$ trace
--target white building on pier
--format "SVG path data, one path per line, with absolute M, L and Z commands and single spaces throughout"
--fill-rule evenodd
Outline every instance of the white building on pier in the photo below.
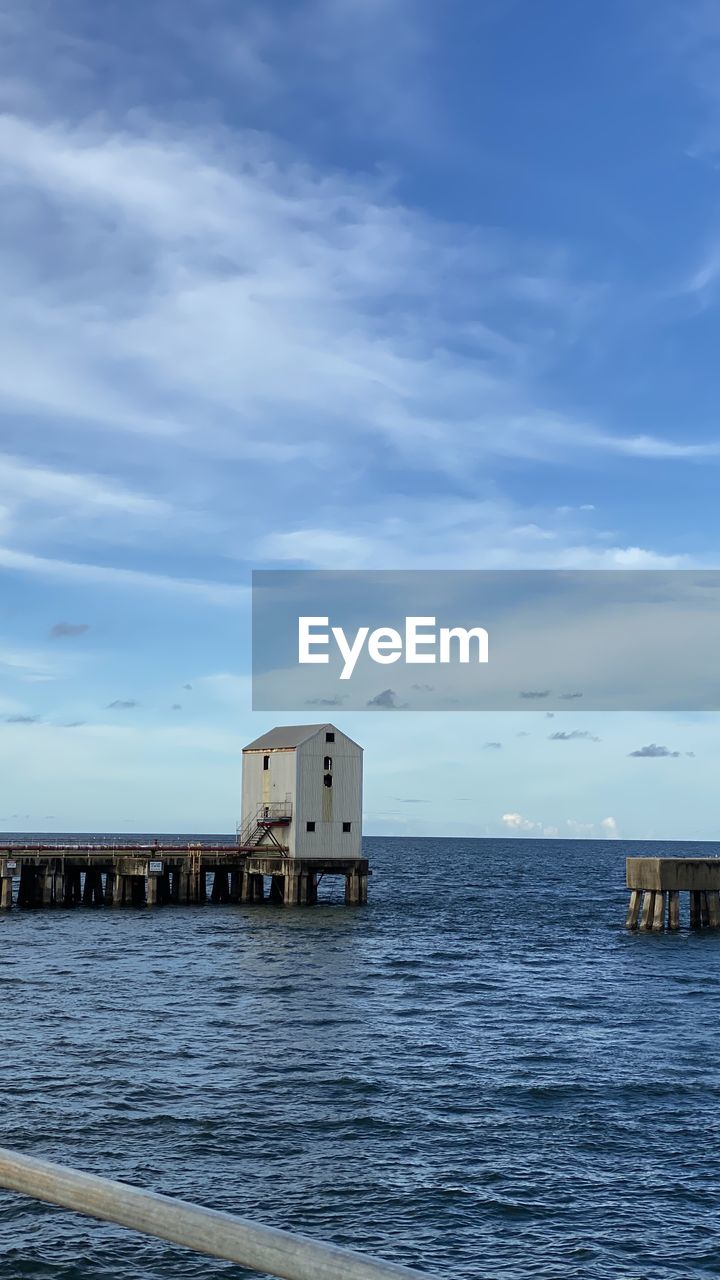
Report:
M 305 860 L 362 859 L 362 786 L 363 752 L 361 747 L 332 724 L 278 726 L 247 745 L 243 751 L 242 814 L 239 843 L 244 850 Z

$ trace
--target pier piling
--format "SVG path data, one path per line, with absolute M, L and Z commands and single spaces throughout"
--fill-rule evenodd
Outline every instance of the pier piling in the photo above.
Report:
M 20 908 L 131 906 L 200 905 L 209 899 L 214 904 L 262 904 L 268 897 L 269 903 L 288 906 L 310 906 L 316 904 L 318 880 L 325 876 L 341 876 L 345 883 L 345 902 L 356 906 L 366 902 L 369 871 L 366 859 L 330 858 L 301 859 L 287 856 L 280 850 L 252 852 L 241 846 L 200 844 L 162 846 L 120 845 L 22 844 L 18 842 L 0 847 L 0 911 L 9 911 L 15 903 Z M 720 918 L 718 893 L 707 900 L 706 911 L 709 920 Z M 641 893 L 632 898 L 631 911 L 640 912 Z M 643 917 L 650 908 L 650 894 L 645 894 Z M 649 926 L 655 925 L 654 893 Z
M 681 893 L 687 893 L 689 904 L 689 924 L 691 929 L 720 928 L 720 858 L 629 857 L 626 861 L 626 880 L 630 895 L 625 923 L 627 929 L 647 932 L 678 931 L 681 925 Z

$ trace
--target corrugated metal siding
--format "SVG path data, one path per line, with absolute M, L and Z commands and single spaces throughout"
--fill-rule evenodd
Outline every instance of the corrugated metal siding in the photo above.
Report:
M 290 854 L 294 853 L 297 763 L 295 750 L 280 750 L 264 753 L 269 755 L 269 767 L 267 771 L 263 769 L 264 754 L 260 752 L 251 752 L 243 756 L 242 811 L 243 826 L 261 804 L 283 802 L 289 794 L 293 807 L 293 821 L 290 827 L 280 829 L 276 832 L 279 842 L 289 844 Z
M 311 727 L 313 734 L 294 749 L 283 746 L 246 750 L 243 756 L 243 825 L 261 804 L 283 802 L 289 794 L 292 803 L 293 819 L 290 827 L 277 832 L 280 843 L 287 844 L 291 856 L 306 858 L 319 857 L 360 857 L 362 853 L 362 749 L 332 724 Z M 333 784 L 330 789 L 324 786 L 324 758 L 331 756 Z M 255 742 L 269 741 L 274 733 L 285 733 L 280 729 L 272 731 Z M 326 743 L 326 732 L 335 733 L 335 743 Z M 308 833 L 306 829 L 307 820 L 315 822 L 315 831 Z M 343 822 L 351 822 L 351 832 L 342 832 Z M 269 755 L 269 769 L 263 770 L 263 756 Z
M 360 857 L 362 846 L 362 749 L 333 726 L 327 727 L 335 733 L 335 742 L 327 745 L 324 732 L 303 743 L 297 750 L 298 764 L 298 800 L 295 812 L 296 825 L 295 856 L 305 858 L 320 857 Z M 324 786 L 324 758 L 327 754 L 332 758 L 332 789 Z M 308 833 L 305 828 L 308 820 L 316 822 L 315 832 Z M 341 829 L 344 821 L 351 822 L 351 831 L 347 834 Z

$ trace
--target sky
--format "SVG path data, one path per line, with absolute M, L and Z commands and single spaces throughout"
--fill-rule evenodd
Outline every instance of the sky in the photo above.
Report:
M 690 0 L 546 0 L 246 0 L 127 0 L 119 7 L 78 0 L 0 0 L 0 830 L 231 832 L 239 815 L 241 746 L 270 726 L 250 708 L 250 575 L 253 568 L 720 568 L 717 497 L 720 480 L 720 181 L 720 18 L 716 5 Z M 706 839 L 717 838 L 718 716 L 638 713 L 417 713 L 379 708 L 344 716 L 340 726 L 366 748 L 365 828 L 368 833 Z

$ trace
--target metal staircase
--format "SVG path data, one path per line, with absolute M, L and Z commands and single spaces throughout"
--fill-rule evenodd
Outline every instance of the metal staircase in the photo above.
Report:
M 284 801 L 260 804 L 244 824 L 238 824 L 237 829 L 238 846 L 241 850 L 252 851 L 261 848 L 266 848 L 274 852 L 287 853 L 287 847 L 277 838 L 276 829 L 288 828 L 292 819 L 292 803 L 289 797 Z

